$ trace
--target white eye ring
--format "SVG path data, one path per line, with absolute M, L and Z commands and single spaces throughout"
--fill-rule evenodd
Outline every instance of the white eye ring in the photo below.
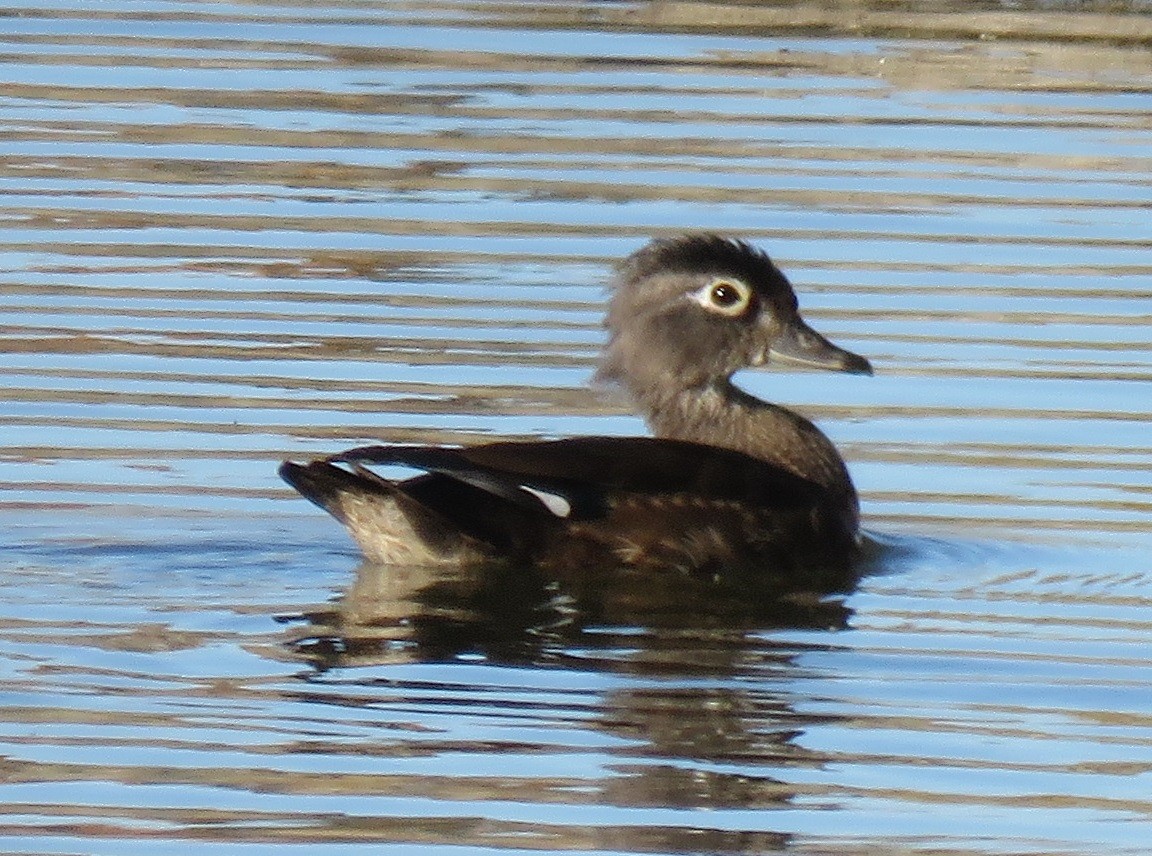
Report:
M 753 289 L 742 281 L 732 278 L 718 277 L 693 294 L 693 298 L 705 309 L 727 317 L 738 317 L 747 311 L 753 299 Z

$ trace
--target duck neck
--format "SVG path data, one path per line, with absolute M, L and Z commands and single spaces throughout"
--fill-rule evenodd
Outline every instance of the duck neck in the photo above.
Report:
M 855 509 L 857 505 L 856 493 L 844 463 L 832 442 L 811 422 L 795 412 L 753 397 L 725 379 L 704 386 L 681 389 L 671 393 L 651 390 L 633 392 L 651 430 L 657 436 L 730 448 L 779 466 L 826 488 L 830 493 Z

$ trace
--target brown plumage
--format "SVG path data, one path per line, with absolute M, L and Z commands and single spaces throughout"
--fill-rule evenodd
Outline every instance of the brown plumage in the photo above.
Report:
M 744 243 L 706 234 L 652 242 L 618 266 L 607 318 L 609 337 L 597 378 L 621 385 L 645 416 L 656 438 L 591 437 L 528 443 L 496 443 L 463 448 L 379 446 L 356 449 L 305 465 L 286 462 L 279 472 L 296 490 L 343 522 L 370 561 L 413 564 L 506 561 L 528 564 L 563 575 L 592 565 L 711 574 L 739 571 L 777 580 L 782 586 L 834 588 L 846 582 L 858 540 L 858 502 L 850 477 L 835 447 L 812 423 L 788 409 L 753 398 L 730 383 L 733 372 L 779 360 L 852 373 L 871 373 L 868 361 L 833 345 L 802 322 L 790 283 L 765 254 Z M 407 465 L 424 473 L 403 481 L 386 480 L 368 470 L 369 465 Z

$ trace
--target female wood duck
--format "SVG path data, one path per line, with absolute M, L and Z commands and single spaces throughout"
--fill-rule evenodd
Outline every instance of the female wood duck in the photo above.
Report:
M 791 284 L 767 255 L 743 242 L 705 234 L 651 242 L 618 266 L 606 323 L 610 336 L 596 377 L 620 385 L 637 405 L 656 437 L 585 437 L 553 441 L 495 443 L 462 448 L 385 445 L 357 448 L 310 464 L 283 463 L 279 473 L 293 488 L 343 522 L 369 561 L 402 564 L 461 564 L 507 560 L 562 575 L 594 567 L 716 575 L 729 570 L 770 577 L 791 588 L 836 587 L 844 581 L 858 544 L 858 499 L 842 458 L 827 437 L 803 416 L 751 396 L 732 385 L 731 376 L 741 368 L 779 361 L 844 372 L 871 374 L 869 361 L 835 346 L 803 323 Z M 367 465 L 402 465 L 424 472 L 397 482 L 372 473 Z

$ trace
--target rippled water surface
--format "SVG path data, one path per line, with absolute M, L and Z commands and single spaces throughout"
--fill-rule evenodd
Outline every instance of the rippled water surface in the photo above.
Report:
M 29 2 L 8 4 L 0 18 L 0 824 L 0 849 L 26 854 L 341 853 L 831 853 L 1146 854 L 1152 837 L 1152 219 L 1152 10 L 1144 3 L 723 4 L 684 2 Z M 875 378 L 758 371 L 739 378 L 745 388 L 816 418 L 848 458 L 876 546 L 859 588 L 841 600 L 785 606 L 606 587 L 596 615 L 514 577 L 362 567 L 341 528 L 278 482 L 276 462 L 378 440 L 456 443 L 645 430 L 620 402 L 586 386 L 602 337 L 603 285 L 612 263 L 654 237 L 702 227 L 740 235 L 769 250 L 794 279 L 810 323 L 876 365 Z

